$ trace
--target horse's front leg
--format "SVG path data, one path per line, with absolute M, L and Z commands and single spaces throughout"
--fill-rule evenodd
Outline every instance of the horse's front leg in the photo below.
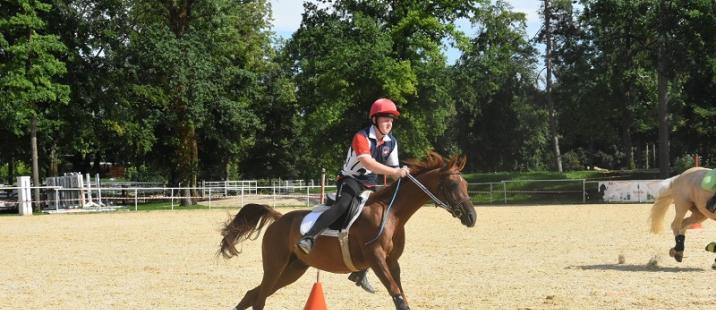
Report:
M 391 274 L 395 280 L 400 290 L 403 299 L 407 301 L 407 297 L 404 290 L 403 289 L 401 279 L 401 273 L 400 266 L 397 260 L 391 260 L 390 257 L 387 261 L 389 269 Z M 396 303 L 396 307 L 398 307 L 397 305 Z
M 668 254 L 678 262 L 682 262 L 683 258 L 683 253 L 685 249 L 685 232 L 687 227 L 684 224 L 684 218 L 687 212 L 690 208 L 687 204 L 676 201 L 675 204 L 675 216 L 673 221 L 671 225 L 672 230 L 675 237 L 675 247 L 671 248 Z
M 399 266 L 396 261 L 389 266 L 388 261 L 387 263 L 385 253 L 383 249 L 378 249 L 374 255 L 370 259 L 371 268 L 372 268 L 376 275 L 381 281 L 388 291 L 392 298 L 397 310 L 409 310 L 408 302 L 403 294 L 399 280 Z M 398 276 L 394 276 L 391 270 L 396 270 L 397 266 Z

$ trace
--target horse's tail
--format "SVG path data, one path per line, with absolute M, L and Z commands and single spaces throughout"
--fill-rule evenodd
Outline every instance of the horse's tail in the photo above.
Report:
M 673 200 L 672 191 L 672 186 L 673 182 L 677 176 L 670 178 L 662 181 L 659 188 L 657 196 L 651 210 L 649 219 L 651 224 L 651 233 L 659 233 L 663 230 L 664 222 L 665 215 L 667 211 Z
M 283 215 L 267 205 L 253 204 L 248 204 L 241 208 L 233 219 L 226 222 L 224 227 L 221 231 L 223 238 L 220 244 L 220 248 L 216 255 L 221 254 L 226 260 L 241 253 L 234 247 L 239 241 L 250 239 L 256 239 L 263 227 L 280 218 Z

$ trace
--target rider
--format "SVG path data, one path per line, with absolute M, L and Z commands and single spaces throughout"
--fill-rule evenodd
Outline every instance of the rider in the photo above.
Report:
M 372 125 L 357 132 L 354 136 L 341 172 L 338 177 L 336 202 L 317 219 L 314 225 L 302 238 L 298 243 L 298 247 L 305 253 L 309 254 L 314 245 L 317 236 L 331 224 L 346 212 L 364 190 L 373 190 L 377 183 L 377 174 L 389 175 L 396 179 L 407 176 L 410 170 L 406 167 L 399 168 L 397 139 L 391 134 L 393 122 L 400 114 L 394 102 L 386 98 L 381 98 L 373 102 L 369 114 Z M 375 292 L 368 282 L 366 274 L 367 270 L 353 272 L 348 278 L 370 293 Z

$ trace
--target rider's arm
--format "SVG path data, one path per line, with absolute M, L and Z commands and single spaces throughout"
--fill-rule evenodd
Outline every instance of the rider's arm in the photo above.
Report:
M 409 172 L 407 167 L 400 168 L 390 167 L 382 164 L 376 161 L 373 157 L 369 156 L 360 156 L 358 159 L 364 167 L 373 172 L 377 174 L 389 175 L 395 178 L 400 178 L 406 176 Z

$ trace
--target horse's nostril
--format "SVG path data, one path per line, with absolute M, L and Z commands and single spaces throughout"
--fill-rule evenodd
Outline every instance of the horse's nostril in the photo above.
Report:
M 468 221 L 467 222 L 468 226 L 473 227 L 476 221 L 475 218 L 473 214 L 468 214 L 467 217 Z

